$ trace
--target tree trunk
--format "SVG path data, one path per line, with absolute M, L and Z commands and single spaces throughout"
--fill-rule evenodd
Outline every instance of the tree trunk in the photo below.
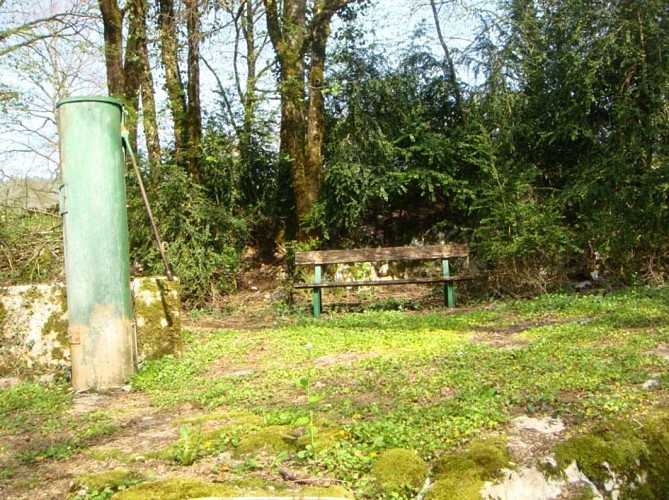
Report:
M 324 125 L 324 108 L 322 91 L 327 39 L 329 34 L 331 19 L 338 11 L 356 0 L 334 0 L 318 2 L 308 9 L 306 0 L 284 0 L 282 13 L 280 17 L 276 0 L 264 0 L 268 31 L 280 68 L 281 117 L 280 154 L 282 161 L 287 162 L 290 168 L 296 203 L 296 214 L 298 222 L 298 238 L 303 242 L 314 236 L 304 228 L 303 223 L 317 200 L 320 189 L 322 164 L 322 148 Z M 309 85 L 307 101 L 306 78 L 306 53 L 311 55 L 308 81 Z M 314 12 L 307 23 L 307 10 Z
M 159 11 L 158 20 L 161 45 L 161 54 L 162 62 L 165 72 L 167 90 L 170 109 L 173 119 L 175 142 L 175 155 L 177 163 L 181 163 L 186 150 L 186 146 L 188 141 L 187 130 L 186 98 L 178 64 L 178 51 L 176 23 L 173 0 L 158 0 Z
M 200 96 L 199 95 L 200 87 L 199 50 L 201 37 L 200 16 L 198 9 L 198 0 L 184 0 L 186 11 L 186 17 L 188 40 L 188 76 L 187 91 L 188 97 L 187 106 L 188 170 L 192 178 L 197 181 L 199 180 L 199 161 L 202 138 L 202 126 Z
M 329 22 L 314 32 L 312 37 L 309 78 L 309 91 L 307 117 L 307 130 L 305 146 L 305 176 L 308 182 L 303 194 L 310 209 L 318 199 L 321 184 L 323 160 L 322 155 L 322 150 L 325 128 L 325 110 L 323 94 L 325 60 L 326 56 L 326 45 L 330 30 Z
M 128 22 L 128 33 L 123 64 L 124 89 L 123 94 L 123 102 L 126 113 L 125 126 L 128 131 L 130 144 L 134 151 L 137 151 L 137 129 L 139 105 L 141 62 L 139 55 L 139 51 L 143 29 L 139 2 L 132 0 L 127 4 Z
M 147 0 L 129 0 L 127 4 L 128 20 L 128 36 L 125 49 L 125 58 L 123 54 L 123 27 L 124 11 L 120 9 L 116 0 L 98 0 L 103 20 L 105 44 L 105 55 L 109 93 L 123 99 L 124 108 L 127 113 L 125 124 L 128 130 L 131 147 L 137 151 L 137 125 L 140 99 L 141 95 L 143 121 L 147 148 L 152 176 L 156 175 L 160 164 L 161 156 L 155 108 L 154 84 L 150 66 L 147 42 L 147 15 L 148 9 Z
M 250 161 L 252 136 L 255 122 L 256 98 L 256 74 L 257 56 L 255 43 L 255 6 L 253 0 L 246 0 L 244 15 L 242 19 L 242 27 L 243 35 L 246 46 L 246 67 L 247 73 L 245 93 L 241 96 L 244 109 L 244 117 L 242 137 L 240 143 L 240 148 L 242 156 L 247 165 Z
M 138 24 L 138 53 L 140 70 L 139 78 L 143 124 L 149 164 L 149 171 L 151 183 L 155 186 L 160 178 L 161 164 L 161 149 L 158 131 L 157 118 L 155 105 L 154 82 L 150 64 L 148 48 L 147 21 L 148 4 L 146 0 L 132 0 L 137 4 Z
M 103 25 L 103 31 L 105 50 L 105 59 L 108 91 L 110 95 L 118 98 L 122 98 L 124 94 L 123 48 L 123 19 L 124 15 L 116 0 L 99 0 L 99 7 L 102 15 Z

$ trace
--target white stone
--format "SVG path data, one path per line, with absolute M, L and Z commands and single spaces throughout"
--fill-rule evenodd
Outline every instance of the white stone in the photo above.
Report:
M 482 498 L 493 500 L 548 500 L 556 498 L 561 494 L 565 482 L 552 479 L 547 479 L 539 470 L 532 468 L 522 468 L 516 471 L 504 471 L 506 476 L 504 480 L 500 483 L 495 484 L 487 483 L 481 491 Z
M 0 290 L 0 303 L 6 314 L 2 326 L 0 345 L 5 344 L 0 351 L 0 355 L 8 358 L 13 363 L 35 370 L 64 371 L 69 368 L 69 348 L 66 332 L 44 331 L 49 319 L 66 320 L 67 316 L 63 306 L 64 285 L 57 284 L 53 285 L 31 285 L 7 287 Z M 56 351 L 59 356 L 53 356 Z
M 50 284 L 46 285 L 29 285 L 0 288 L 0 308 L 5 312 L 0 331 L 0 362 L 4 365 L 16 368 L 16 372 L 47 373 L 51 376 L 69 372 L 70 366 L 70 349 L 66 323 L 67 319 L 66 305 L 64 300 L 65 284 Z M 146 289 L 145 283 L 156 282 L 157 278 L 134 278 L 130 285 L 137 303 L 143 302 L 149 304 L 162 300 L 159 292 Z M 141 330 L 146 324 L 146 318 L 137 317 L 138 336 L 141 336 Z M 45 329 L 50 320 L 52 324 L 56 319 L 59 331 Z M 173 320 L 180 319 L 180 310 L 170 310 Z M 160 325 L 163 329 L 170 326 L 166 318 L 160 318 Z M 169 290 L 173 298 L 179 297 L 177 290 Z M 140 352 L 140 363 L 143 354 Z M 4 384 L 12 383 L 5 380 Z
M 563 423 L 559 418 L 555 419 L 551 417 L 547 417 L 540 419 L 526 416 L 525 414 L 512 420 L 512 424 L 516 430 L 533 430 L 543 434 L 555 434 L 564 431 L 565 427 Z
M 646 381 L 642 386 L 643 389 L 648 390 L 652 390 L 658 388 L 660 384 L 659 383 L 658 381 L 654 379 L 649 379 L 651 380 Z

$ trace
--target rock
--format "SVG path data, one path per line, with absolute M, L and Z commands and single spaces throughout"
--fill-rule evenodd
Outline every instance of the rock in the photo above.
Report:
M 285 290 L 279 290 L 271 294 L 270 298 L 273 300 L 283 300 L 287 298 L 289 293 Z
M 232 460 L 232 454 L 229 452 L 223 452 L 217 455 L 216 462 L 219 465 L 228 465 Z
M 574 286 L 578 290 L 586 290 L 592 288 L 592 282 L 588 280 L 586 280 L 584 281 L 580 282 Z
M 543 434 L 554 434 L 562 432 L 565 428 L 564 425 L 560 419 L 555 419 L 551 417 L 546 417 L 542 419 L 530 417 L 523 415 L 512 420 L 512 424 L 516 430 L 533 430 Z
M 482 497 L 487 499 L 504 500 L 538 500 L 556 498 L 562 491 L 563 482 L 559 481 L 547 480 L 539 470 L 532 468 L 522 468 L 517 471 L 506 471 L 506 476 L 502 483 L 496 484 L 487 483 L 481 493 Z
M 6 377 L 4 378 L 0 378 L 0 388 L 9 389 L 21 383 L 21 379 L 20 379 L 16 377 Z
M 651 390 L 659 388 L 660 385 L 658 381 L 654 379 L 648 379 L 642 386 L 642 388 L 646 390 Z

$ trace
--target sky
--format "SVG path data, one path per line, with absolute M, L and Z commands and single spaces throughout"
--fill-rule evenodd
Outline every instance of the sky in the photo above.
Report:
M 29 51 L 17 58 L 0 58 L 0 83 L 27 93 L 30 97 L 26 103 L 32 115 L 20 114 L 14 123 L 8 123 L 8 115 L 0 115 L 0 175 L 53 177 L 56 173 L 58 160 L 56 127 L 53 112 L 59 96 L 54 86 L 68 86 L 72 95 L 104 94 L 105 82 L 103 59 L 99 46 L 80 54 L 81 44 L 75 47 L 57 42 L 45 42 L 38 45 L 39 51 Z M 417 26 L 424 22 L 427 36 L 424 42 L 437 54 L 441 54 L 433 22 L 432 13 L 427 0 L 377 0 L 366 16 L 362 17 L 363 25 L 370 34 L 370 40 L 392 58 L 411 43 Z M 461 7 L 440 12 L 442 29 L 450 47 L 464 51 L 473 39 L 475 21 L 468 11 Z M 201 68 L 203 109 L 211 109 L 215 98 L 213 91 L 216 85 L 212 75 L 203 64 Z M 202 51 L 204 57 L 220 58 L 215 67 L 229 67 L 231 49 L 220 43 L 209 46 L 205 43 Z M 494 6 L 493 0 L 471 0 L 465 3 L 469 6 Z M 25 64 L 30 55 L 40 58 L 42 68 Z M 37 0 L 52 8 L 59 8 L 58 2 L 79 0 Z M 218 75 L 227 84 L 232 83 L 232 72 L 223 70 Z M 87 33 L 88 40 L 100 40 L 100 33 L 93 29 Z M 474 77 L 463 69 L 459 77 L 471 83 Z M 0 8 L 0 30 L 9 21 Z M 159 83 L 157 89 L 159 100 L 166 97 Z M 162 118 L 168 128 L 170 119 L 164 112 Z M 49 72 L 49 64 L 60 70 Z M 272 57 L 268 47 L 265 57 Z M 56 79 L 56 73 L 64 76 Z M 15 150 L 26 152 L 8 153 Z M 338 27 L 335 21 L 333 32 Z

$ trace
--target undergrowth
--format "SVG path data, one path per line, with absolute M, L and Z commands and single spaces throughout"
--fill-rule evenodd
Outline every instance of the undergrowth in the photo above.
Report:
M 667 399 L 666 358 L 663 352 L 669 342 L 669 289 L 660 289 L 587 296 L 552 295 L 529 301 L 490 304 L 472 311 L 447 314 L 439 310 L 420 314 L 391 311 L 335 315 L 319 319 L 301 318 L 292 326 L 250 331 L 227 330 L 185 333 L 185 355 L 147 362 L 131 381 L 134 389 L 148 394 L 154 405 L 179 408 L 187 404 L 206 413 L 198 420 L 176 422 L 175 435 L 181 429 L 181 439 L 155 457 L 183 466 L 227 456 L 224 469 L 235 478 L 261 472 L 276 475 L 281 467 L 296 468 L 311 476 L 329 476 L 362 498 L 385 494 L 372 474 L 379 457 L 391 450 L 409 450 L 433 467 L 477 438 L 503 433 L 510 419 L 521 413 L 563 417 L 575 428 L 589 429 L 613 420 L 642 419 Z M 5 436 L 24 429 L 40 432 L 61 427 L 72 430 L 73 441 L 60 440 L 62 446 L 33 455 L 23 455 L 24 461 L 65 459 L 65 454 L 88 447 L 89 440 L 113 434 L 118 429 L 104 412 L 76 418 L 67 415 L 72 396 L 64 386 L 22 385 L 0 391 L 0 431 Z M 439 477 L 444 492 L 453 486 L 450 476 Z M 478 472 L 472 476 L 471 488 L 488 479 Z M 652 378 L 658 382 L 649 390 L 643 384 Z M 406 490 L 417 491 L 417 483 Z

